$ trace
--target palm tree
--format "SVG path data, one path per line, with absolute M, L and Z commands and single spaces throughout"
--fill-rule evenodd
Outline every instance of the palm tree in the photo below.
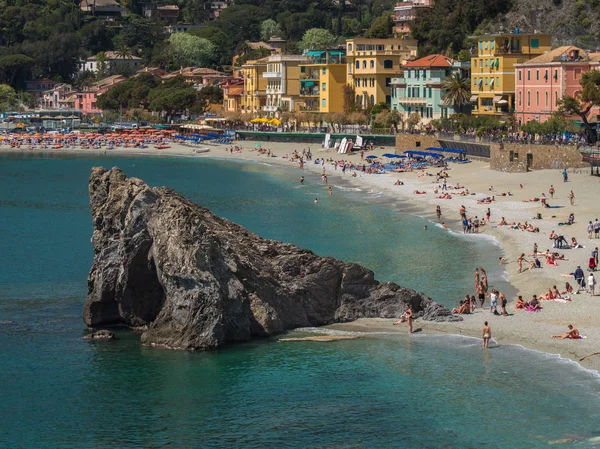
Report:
M 124 61 L 127 59 L 131 59 L 134 55 L 134 53 L 132 49 L 124 43 L 120 43 L 118 46 L 117 50 L 115 51 L 115 55 L 119 58 L 120 58 Z
M 459 72 L 455 72 L 452 76 L 447 77 L 442 84 L 442 88 L 445 92 L 442 98 L 442 101 L 445 106 L 456 106 L 459 112 L 461 111 L 463 106 L 469 104 L 471 92 L 470 89 L 470 82 L 468 78 L 463 78 Z

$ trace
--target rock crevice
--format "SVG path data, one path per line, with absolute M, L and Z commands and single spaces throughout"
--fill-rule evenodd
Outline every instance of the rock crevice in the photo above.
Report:
M 91 328 L 120 325 L 146 329 L 141 337 L 144 344 L 191 350 L 216 348 L 226 344 L 282 333 L 293 328 L 324 325 L 371 317 L 398 318 L 409 302 L 417 315 L 432 320 L 458 320 L 449 311 L 422 294 L 393 283 L 376 281 L 371 271 L 355 263 L 345 263 L 330 257 L 321 257 L 292 245 L 264 239 L 163 187 L 152 188 L 137 178 L 127 178 L 120 169 L 94 168 L 90 177 L 89 190 L 94 230 L 92 239 L 95 255 L 88 278 L 88 294 L 84 307 L 83 321 Z

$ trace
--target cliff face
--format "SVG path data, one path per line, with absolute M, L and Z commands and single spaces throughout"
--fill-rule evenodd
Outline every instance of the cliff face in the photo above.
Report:
M 459 319 L 424 295 L 392 283 L 376 281 L 372 272 L 354 263 L 345 263 L 329 257 L 321 257 L 292 245 L 263 239 L 185 199 L 169 188 L 151 188 L 139 179 L 129 178 L 119 169 L 94 168 L 90 178 L 89 189 L 94 231 L 92 239 L 95 256 L 88 278 L 88 293 L 83 316 L 85 323 L 92 328 L 119 324 L 143 329 L 142 343 L 189 350 L 215 348 L 231 342 L 247 341 L 252 338 L 278 334 L 297 327 L 318 326 L 365 317 L 399 317 L 409 302 L 418 316 L 439 320 Z

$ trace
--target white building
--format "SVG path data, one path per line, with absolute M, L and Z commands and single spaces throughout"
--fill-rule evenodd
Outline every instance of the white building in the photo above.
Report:
M 129 55 L 124 58 L 116 52 L 112 51 L 107 51 L 105 60 L 107 74 L 115 74 L 120 72 L 125 73 L 134 73 L 142 68 L 141 58 L 131 55 Z M 89 57 L 84 61 L 80 61 L 79 68 L 80 73 L 85 71 L 89 71 L 94 73 L 98 73 L 101 64 L 97 55 Z

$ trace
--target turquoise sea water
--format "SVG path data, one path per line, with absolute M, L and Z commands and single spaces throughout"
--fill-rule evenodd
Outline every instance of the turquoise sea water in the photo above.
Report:
M 491 283 L 508 292 L 509 288 L 494 269 L 500 249 L 482 239 L 467 239 L 440 230 L 423 219 L 397 212 L 412 210 L 377 194 L 336 188 L 331 198 L 313 175 L 300 187 L 296 169 L 274 169 L 260 164 L 199 159 L 104 157 L 49 157 L 30 155 L 0 155 L 0 448 L 148 448 L 311 447 L 344 448 L 541 448 L 562 439 L 570 440 L 569 447 L 594 447 L 593 438 L 600 437 L 600 379 L 572 363 L 553 356 L 504 345 L 483 353 L 477 340 L 462 337 L 378 334 L 362 339 L 323 344 L 311 342 L 280 343 L 275 339 L 245 344 L 209 353 L 184 353 L 141 347 L 136 333 L 122 331 L 117 341 L 96 343 L 81 339 L 86 330 L 81 319 L 88 270 L 92 259 L 90 215 L 87 202 L 87 179 L 92 165 L 119 166 L 129 175 L 140 177 L 152 185 L 168 185 L 195 201 L 265 237 L 292 242 L 321 254 L 361 263 L 374 270 L 378 278 L 421 290 L 444 304 L 453 305 L 471 288 L 473 268 L 482 265 L 490 268 Z M 298 335 L 310 334 L 314 330 L 301 330 Z

